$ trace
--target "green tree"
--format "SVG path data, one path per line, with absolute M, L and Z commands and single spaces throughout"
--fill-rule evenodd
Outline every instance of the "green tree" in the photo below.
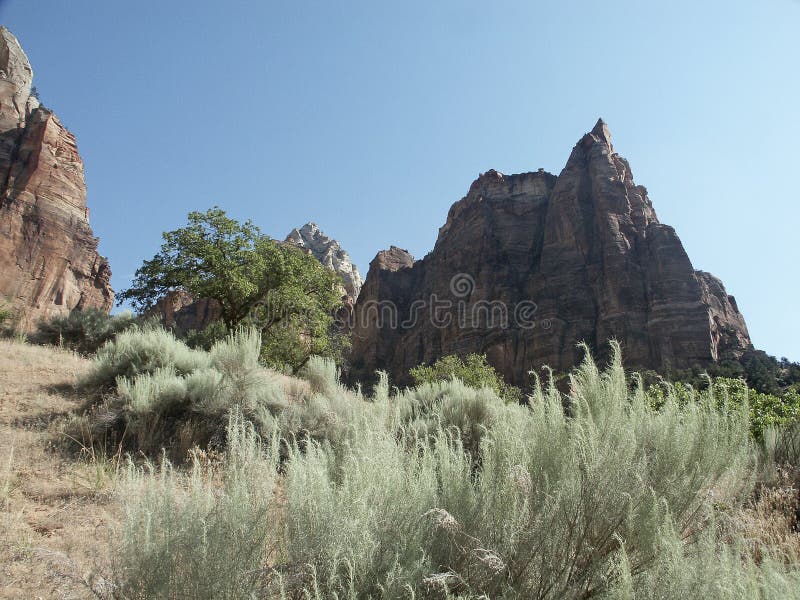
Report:
M 487 387 L 492 389 L 501 397 L 509 402 L 519 402 L 521 398 L 521 390 L 506 383 L 500 374 L 489 364 L 485 355 L 471 354 L 464 359 L 454 355 L 449 355 L 441 358 L 432 365 L 420 365 L 410 370 L 410 374 L 417 385 L 441 381 L 445 381 L 455 378 L 460 380 L 466 385 L 479 389 Z
M 214 299 L 219 303 L 222 322 L 229 331 L 246 324 L 260 327 L 264 341 L 262 356 L 265 362 L 276 367 L 288 366 L 296 372 L 313 353 L 333 357 L 342 344 L 338 343 L 333 326 L 333 312 L 340 304 L 340 282 L 337 275 L 323 266 L 312 256 L 295 247 L 280 243 L 267 237 L 249 220 L 242 223 L 228 217 L 222 209 L 215 207 L 207 211 L 189 213 L 187 226 L 163 234 L 164 242 L 159 252 L 138 269 L 131 287 L 119 295 L 119 303 L 127 301 L 140 311 L 146 310 L 171 289 L 184 289 L 196 298 Z

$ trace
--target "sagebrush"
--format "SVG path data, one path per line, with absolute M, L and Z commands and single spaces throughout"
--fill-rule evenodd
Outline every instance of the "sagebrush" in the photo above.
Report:
M 341 386 L 333 363 L 313 360 L 307 368 L 310 386 L 295 399 L 274 389 L 269 411 L 274 426 L 264 429 L 239 401 L 227 411 L 226 448 L 222 461 L 206 460 L 195 450 L 189 472 L 170 467 L 130 467 L 125 494 L 127 517 L 118 541 L 112 595 L 118 597 L 315 598 L 791 598 L 800 584 L 800 570 L 771 539 L 755 539 L 741 523 L 766 458 L 749 434 L 748 408 L 704 398 L 685 403 L 668 387 L 657 409 L 639 382 L 626 378 L 617 347 L 614 362 L 603 372 L 589 358 L 572 374 L 567 398 L 552 385 L 536 385 L 526 406 L 507 403 L 489 388 L 473 389 L 454 379 L 390 393 L 385 375 L 370 398 Z M 795 460 L 794 433 L 773 444 L 770 456 Z M 224 368 L 234 369 L 244 342 L 232 338 Z

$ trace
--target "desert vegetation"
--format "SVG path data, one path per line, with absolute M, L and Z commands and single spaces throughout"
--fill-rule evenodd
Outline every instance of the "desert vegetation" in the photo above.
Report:
M 107 342 L 115 338 L 117 334 L 125 330 L 136 326 L 141 320 L 136 318 L 130 313 L 123 313 L 119 315 L 110 315 L 98 309 L 91 308 L 83 311 L 73 311 L 66 315 L 54 317 L 48 320 L 42 320 L 37 323 L 37 328 L 29 338 L 31 342 L 44 345 L 51 345 L 73 350 L 85 356 L 93 355 Z
M 714 383 L 701 393 L 688 386 L 662 385 L 656 393 L 623 369 L 618 347 L 609 366 L 600 368 L 589 357 L 569 377 L 569 392 L 561 393 L 549 380 L 537 382 L 523 404 L 510 402 L 489 385 L 468 386 L 456 377 L 435 378 L 408 389 L 393 388 L 383 373 L 371 394 L 343 386 L 333 360 L 312 357 L 296 379 L 261 366 L 259 331 L 238 329 L 207 352 L 191 349 L 162 329 L 126 330 L 104 346 L 80 376 L 77 387 L 89 402 L 63 423 L 64 430 L 93 432 L 80 443 L 118 457 L 114 494 L 120 515 L 108 540 L 110 560 L 86 582 L 98 595 L 114 598 L 643 598 L 789 598 L 800 584 L 797 523 L 800 428 L 765 424 L 759 439 L 752 435 L 747 392 Z
M 12 303 L 1 298 L 0 299 L 0 339 L 18 337 L 19 335 L 18 326 L 19 316 L 18 312 L 13 307 Z
M 479 388 L 489 387 L 501 397 L 510 402 L 519 402 L 522 398 L 522 393 L 520 389 L 507 384 L 501 375 L 488 363 L 486 355 L 472 354 L 463 359 L 456 355 L 445 356 L 436 361 L 431 365 L 420 365 L 409 372 L 416 385 L 438 381 L 444 381 L 455 378 L 472 387 Z

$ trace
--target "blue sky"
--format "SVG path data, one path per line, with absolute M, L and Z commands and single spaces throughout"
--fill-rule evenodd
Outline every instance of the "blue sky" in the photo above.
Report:
M 744 313 L 756 347 L 800 361 L 799 280 L 800 44 L 800 1 L 791 0 L 637 2 L 633 1 L 375 1 L 128 2 L 0 0 L 0 21 L 16 34 L 32 61 L 41 98 L 76 135 L 86 169 L 92 225 L 113 268 L 115 289 L 126 288 L 135 269 L 159 248 L 161 231 L 183 225 L 188 211 L 220 205 L 236 218 L 250 218 L 275 238 L 310 220 L 341 242 L 364 273 L 377 251 L 395 243 L 420 258 L 431 249 L 450 205 L 464 195 L 474 177 L 492 167 L 509 174 L 543 168 L 558 174 L 575 142 L 602 116 L 610 125 L 616 149 L 630 161 L 637 182 L 646 186 L 661 221 L 675 227 L 696 267 L 720 276 Z

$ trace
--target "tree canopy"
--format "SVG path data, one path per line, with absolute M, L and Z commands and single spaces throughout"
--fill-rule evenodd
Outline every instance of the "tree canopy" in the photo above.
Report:
M 131 286 L 119 295 L 119 303 L 129 302 L 139 311 L 146 311 L 170 290 L 183 289 L 195 297 L 217 300 L 225 329 L 232 330 L 243 324 L 254 325 L 261 329 L 264 341 L 263 358 L 274 366 L 288 366 L 296 371 L 311 354 L 332 355 L 339 349 L 340 344 L 333 332 L 333 312 L 341 303 L 339 276 L 300 249 L 271 239 L 249 220 L 242 223 L 228 217 L 222 209 L 215 207 L 205 212 L 191 212 L 185 227 L 164 233 L 160 251 L 137 270 Z

